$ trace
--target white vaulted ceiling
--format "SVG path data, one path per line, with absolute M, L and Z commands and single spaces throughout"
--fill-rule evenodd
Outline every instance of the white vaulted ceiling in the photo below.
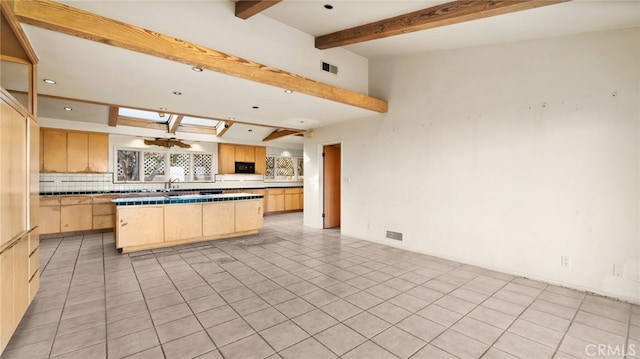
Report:
M 438 28 L 326 50 L 314 49 L 315 36 L 441 4 L 444 1 L 354 1 L 332 0 L 284 1 L 246 20 L 235 18 L 233 1 L 126 1 L 93 0 L 89 1 L 62 1 L 67 5 L 148 29 L 329 84 L 366 94 L 368 86 L 368 60 L 376 57 L 399 56 L 432 51 L 620 28 L 640 25 L 640 1 L 601 1 L 579 0 Z M 304 130 L 312 129 L 338 122 L 373 115 L 373 111 L 300 93 L 286 94 L 284 89 L 211 71 L 195 72 L 188 65 L 87 40 L 29 25 L 22 25 L 40 60 L 38 67 L 38 90 L 40 94 L 153 110 L 165 107 L 171 112 L 222 119 L 233 118 L 241 122 Z M 40 117 L 60 118 L 68 115 L 72 121 L 105 122 L 104 107 L 97 106 L 95 117 L 85 108 L 82 116 L 58 110 L 61 100 L 40 101 L 39 112 Z M 235 133 L 247 140 L 260 140 L 268 130 L 261 129 L 248 134 L 244 127 L 224 134 L 231 141 Z M 320 70 L 320 61 L 327 61 L 340 67 L 337 76 Z M 45 78 L 55 79 L 57 84 L 51 85 L 41 82 Z M 324 4 L 333 4 L 333 10 L 324 9 Z M 181 96 L 173 95 L 174 91 L 182 92 Z M 292 140 L 299 143 L 302 139 L 297 137 Z

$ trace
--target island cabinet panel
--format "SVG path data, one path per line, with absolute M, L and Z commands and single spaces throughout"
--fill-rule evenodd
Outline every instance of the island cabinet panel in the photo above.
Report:
M 202 237 L 202 203 L 196 203 L 194 204 L 177 204 L 169 205 L 164 207 L 164 238 L 165 242 L 176 241 L 186 239 Z
M 236 202 L 236 209 L 235 228 L 236 232 L 240 232 L 260 229 L 263 225 L 263 200 L 247 200 L 245 201 L 240 201 Z
M 116 228 L 116 246 L 119 248 L 130 246 L 141 245 L 164 242 L 164 206 L 158 205 L 150 206 L 129 206 L 118 209 L 118 222 Z
M 41 143 L 42 163 L 43 165 L 42 172 L 67 172 L 67 137 L 65 131 L 57 130 L 42 130 L 41 137 L 42 145 Z
M 202 224 L 203 236 L 211 236 L 228 234 L 236 232 L 235 225 L 235 209 L 236 207 L 235 202 L 212 202 L 202 204 Z

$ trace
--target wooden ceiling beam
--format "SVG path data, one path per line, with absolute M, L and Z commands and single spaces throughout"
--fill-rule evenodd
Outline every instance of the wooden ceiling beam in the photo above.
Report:
M 178 131 L 181 132 L 196 133 L 201 134 L 216 135 L 217 132 L 215 127 L 213 127 L 203 126 L 199 125 L 184 124 L 179 126 Z
M 166 59 L 281 88 L 381 113 L 388 112 L 388 103 L 383 100 L 310 79 L 288 72 L 214 50 L 206 47 L 115 20 L 51 1 L 37 0 L 14 0 L 15 15 L 23 23 L 106 44 Z
M 358 43 L 423 30 L 460 23 L 549 5 L 565 2 L 570 0 L 500 0 L 496 1 L 478 0 L 460 0 L 438 5 L 402 15 L 385 19 L 316 37 L 314 46 L 319 49 L 326 49 Z
M 127 126 L 137 127 L 151 129 L 166 131 L 167 129 L 165 124 L 151 121 L 128 117 L 122 116 L 118 116 L 118 125 Z
M 234 123 L 235 122 L 230 121 L 221 121 L 219 125 L 218 125 L 216 129 L 217 131 L 217 135 L 218 137 L 222 137 L 229 129 Z
M 283 0 L 238 0 L 235 4 L 235 16 L 245 20 L 273 6 L 282 1 Z
M 118 123 L 118 116 L 119 108 L 115 106 L 110 106 L 109 109 L 109 114 L 108 125 L 112 127 L 116 127 Z
M 170 118 L 168 122 L 168 132 L 174 134 L 180 125 L 181 121 L 185 117 L 181 115 L 170 115 Z
M 273 140 L 292 135 L 295 135 L 304 132 L 304 131 L 281 130 L 280 130 L 275 130 L 261 141 L 265 142 Z

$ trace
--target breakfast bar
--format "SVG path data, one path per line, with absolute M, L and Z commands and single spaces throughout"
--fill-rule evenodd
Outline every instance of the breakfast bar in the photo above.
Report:
M 115 206 L 115 246 L 123 252 L 127 252 L 166 247 L 183 244 L 255 234 L 263 226 L 263 195 L 246 193 L 231 193 L 227 194 L 197 194 L 156 196 L 112 199 Z

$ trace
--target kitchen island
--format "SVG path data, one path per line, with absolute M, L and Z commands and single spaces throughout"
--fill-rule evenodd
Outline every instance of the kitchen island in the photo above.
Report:
M 225 238 L 256 234 L 263 224 L 263 195 L 246 193 L 234 193 L 230 194 L 198 194 L 125 198 L 112 199 L 115 206 L 115 239 L 116 247 L 124 252 L 136 251 Z

